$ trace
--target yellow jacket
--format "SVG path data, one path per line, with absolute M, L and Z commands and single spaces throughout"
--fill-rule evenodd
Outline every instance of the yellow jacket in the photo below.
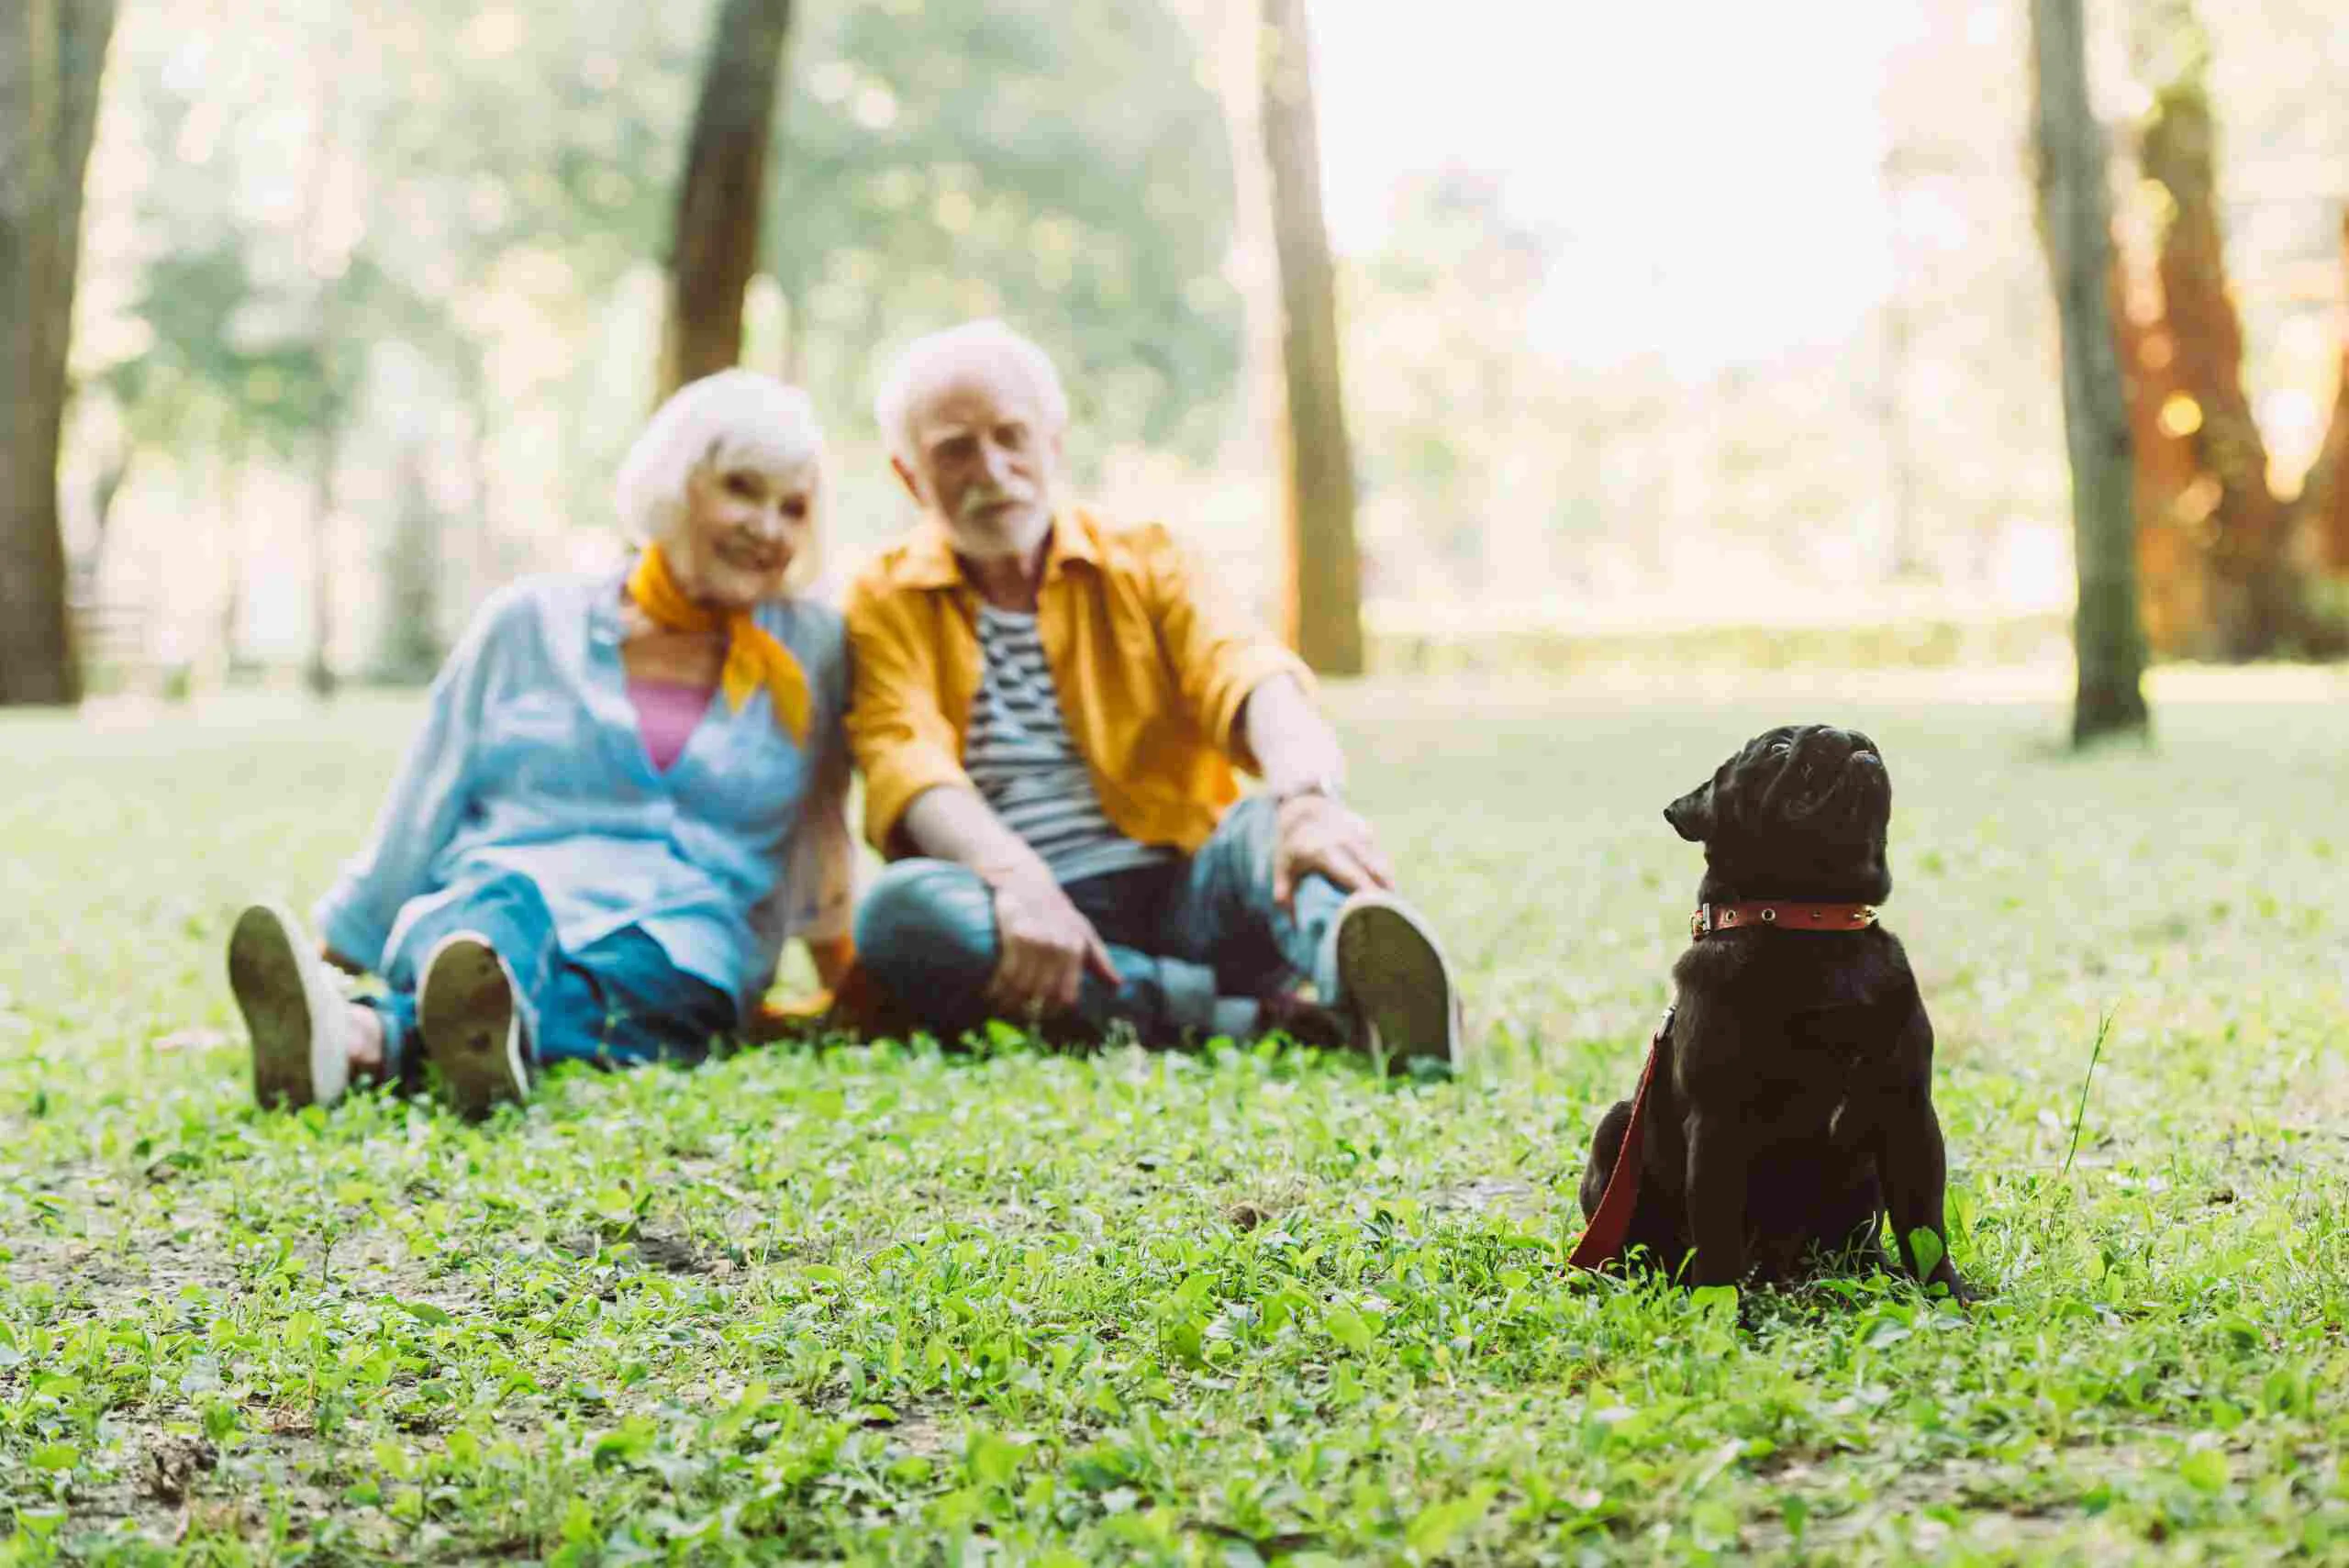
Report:
M 1253 766 L 1237 723 L 1244 699 L 1264 679 L 1285 673 L 1309 680 L 1296 656 L 1216 611 L 1197 590 L 1178 549 L 1162 525 L 1113 528 L 1077 508 L 1056 516 L 1039 593 L 1038 627 L 1071 740 L 1088 763 L 1103 810 L 1114 827 L 1136 840 L 1196 851 L 1239 793 L 1232 764 Z M 909 539 L 879 556 L 851 589 L 846 616 L 854 671 L 848 729 L 854 758 L 865 779 L 865 833 L 876 849 L 894 859 L 911 851 L 896 832 L 907 806 L 923 791 L 941 785 L 972 786 L 962 762 L 969 717 L 981 675 L 976 591 L 964 579 L 943 525 L 925 518 Z

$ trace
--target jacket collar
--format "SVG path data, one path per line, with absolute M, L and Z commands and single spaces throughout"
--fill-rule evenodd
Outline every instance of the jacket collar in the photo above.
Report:
M 965 581 L 947 528 L 934 517 L 924 516 L 888 571 L 891 585 L 906 589 L 932 590 L 958 586 Z M 1043 578 L 1048 583 L 1060 576 L 1070 562 L 1082 562 L 1097 570 L 1101 562 L 1097 522 L 1085 509 L 1071 507 L 1054 513 L 1048 546 Z

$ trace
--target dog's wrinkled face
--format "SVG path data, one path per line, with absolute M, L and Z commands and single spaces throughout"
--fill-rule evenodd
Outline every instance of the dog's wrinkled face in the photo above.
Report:
M 1881 901 L 1892 886 L 1886 854 L 1891 793 L 1888 773 L 1876 743 L 1860 732 L 1817 724 L 1776 728 L 1757 736 L 1720 766 L 1712 780 L 1666 806 L 1664 817 L 1686 840 L 1705 843 L 1709 869 L 1726 892 L 1739 897 L 1802 897 Z

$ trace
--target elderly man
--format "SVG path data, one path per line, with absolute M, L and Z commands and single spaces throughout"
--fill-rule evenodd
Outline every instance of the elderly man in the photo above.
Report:
M 849 734 L 865 780 L 867 835 L 892 863 L 864 899 L 856 940 L 871 980 L 901 1007 L 950 1038 L 993 1017 L 1043 1021 L 1096 1039 L 1123 1023 L 1152 1044 L 1199 1035 L 1284 1033 L 1316 1044 L 1352 1043 L 1389 1060 L 1459 1061 L 1458 1007 L 1447 963 L 1431 932 L 1392 893 L 1390 865 L 1366 823 L 1342 802 L 1343 756 L 1295 656 L 1223 619 L 1160 526 L 1122 528 L 1056 500 L 1068 402 L 1048 356 L 1002 324 L 985 320 L 921 339 L 896 364 L 876 402 L 896 472 L 922 511 L 913 536 L 879 558 L 852 589 L 847 617 L 855 673 Z M 1263 791 L 1241 799 L 1233 764 L 1258 773 Z

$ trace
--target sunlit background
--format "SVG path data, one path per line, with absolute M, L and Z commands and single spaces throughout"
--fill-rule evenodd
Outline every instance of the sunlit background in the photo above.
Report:
M 1638 6 L 1319 0 L 1311 8 L 1330 225 L 1336 243 L 1374 665 L 1513 639 L 1624 638 L 1713 624 L 1805 631 L 1920 625 L 1981 659 L 2061 657 L 2073 575 L 2054 313 L 2033 219 L 2026 7 L 1970 0 L 1837 0 L 1790 9 L 1709 0 Z M 651 400 L 672 197 L 713 4 L 123 0 L 91 166 L 63 488 L 78 599 L 113 674 L 183 689 L 296 669 L 318 634 L 349 678 L 416 678 L 488 589 L 521 572 L 611 560 L 608 476 Z M 1228 0 L 882 0 L 797 7 L 746 359 L 810 387 L 832 434 L 832 563 L 848 570 L 906 525 L 868 408 L 878 365 L 915 332 L 999 311 L 1052 348 L 1075 394 L 1077 484 L 1117 513 L 1166 518 L 1265 610 L 1279 582 L 1266 295 L 1272 265 L 1238 8 Z M 2245 325 L 2243 369 L 2278 494 L 2289 495 L 2323 439 L 2344 324 L 2340 211 L 2349 194 L 2349 34 L 2329 0 L 2205 0 L 2230 279 Z M 2094 6 L 2099 107 L 2118 125 L 2150 103 L 2146 5 Z M 2123 236 L 2152 221 L 2123 172 Z

